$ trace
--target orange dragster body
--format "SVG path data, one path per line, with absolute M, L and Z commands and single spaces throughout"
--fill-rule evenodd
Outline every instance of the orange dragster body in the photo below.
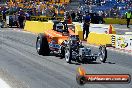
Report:
M 53 25 L 53 29 L 44 31 L 44 32 L 43 34 L 39 34 L 37 38 L 36 44 L 36 48 L 38 53 L 44 55 L 48 55 L 51 51 L 53 52 L 57 52 L 59 55 L 61 52 L 61 55 L 63 51 L 64 53 L 64 46 L 66 41 L 69 40 L 69 39 L 71 35 L 74 36 L 79 36 L 75 34 L 71 28 L 68 28 L 67 24 L 65 22 L 55 21 Z
M 57 41 L 56 42 L 56 44 L 62 44 L 62 42 L 68 39 L 69 35 L 75 35 L 75 33 L 70 29 L 68 29 L 69 33 L 67 35 L 63 35 L 63 33 L 58 32 L 54 30 L 46 30 L 44 33 L 44 34 L 46 37 L 49 43 L 53 40 Z

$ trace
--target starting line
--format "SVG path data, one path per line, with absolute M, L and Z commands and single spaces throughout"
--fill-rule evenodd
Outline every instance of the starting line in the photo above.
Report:
M 7 83 L 0 78 L 0 88 L 11 88 Z

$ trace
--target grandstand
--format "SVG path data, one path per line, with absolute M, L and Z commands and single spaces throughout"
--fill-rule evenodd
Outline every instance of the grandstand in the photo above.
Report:
M 106 1 L 105 3 L 99 6 L 96 6 L 92 8 L 92 11 L 99 12 L 99 11 L 106 12 L 107 12 L 107 17 L 115 17 L 114 14 L 117 14 L 119 16 L 117 17 L 122 17 L 125 13 L 126 12 L 129 10 L 132 10 L 132 3 L 129 1 L 122 2 L 112 1 Z
M 79 6 L 81 7 L 82 5 L 83 9 L 87 8 L 88 7 L 92 8 L 90 10 L 93 12 L 98 12 L 96 13 L 101 12 L 105 14 L 104 18 L 105 17 L 123 17 L 123 16 L 125 13 L 126 12 L 129 10 L 132 10 L 132 0 L 71 0 L 70 4 L 68 5 L 68 9 L 72 9 L 76 10 L 78 7 Z M 86 10 L 82 10 L 84 11 Z M 85 4 L 87 5 L 84 5 Z
M 95 12 L 100 13 L 104 15 L 103 17 L 123 17 L 124 13 L 129 9 L 132 10 L 132 0 L 0 0 L 1 3 L 7 1 L 5 2 L 10 1 L 6 4 L 10 7 L 8 8 L 12 9 L 10 8 L 17 9 L 15 8 L 14 7 L 26 9 L 37 8 L 39 8 L 40 5 L 40 8 L 41 12 L 43 8 L 45 9 L 47 4 L 50 4 L 55 6 L 56 7 L 55 5 L 62 6 L 62 8 L 69 11 L 70 10 L 75 10 L 77 11 L 79 6 L 80 8 L 81 6 L 82 11 L 89 10 L 93 12 Z M 64 10 L 62 9 L 55 12 L 57 12 L 57 13 L 61 11 L 62 13 L 65 13 L 61 10 Z M 50 9 L 53 6 L 49 6 Z M 31 2 L 33 1 L 34 3 Z M 26 1 L 28 2 L 25 2 Z
M 51 3 L 61 3 L 59 4 L 64 3 L 69 3 L 70 0 L 10 0 L 10 2 L 22 2 L 29 1 L 27 2 L 34 1 L 35 1 L 39 3 L 39 2 L 43 2 L 46 1 L 47 3 L 47 1 Z

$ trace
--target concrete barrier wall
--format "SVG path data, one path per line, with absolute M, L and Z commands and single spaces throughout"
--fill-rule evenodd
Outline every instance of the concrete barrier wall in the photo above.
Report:
M 75 34 L 79 35 L 79 39 L 82 40 L 83 40 L 83 32 L 81 26 L 82 25 L 76 24 L 75 25 Z
M 53 27 L 53 23 L 49 21 L 50 22 L 45 22 L 31 21 L 26 21 L 25 25 L 24 30 L 27 31 L 34 33 L 44 33 L 45 30 L 51 30 Z
M 111 46 L 112 44 L 112 34 L 108 34 L 100 33 L 90 32 L 88 38 L 87 39 L 87 43 L 97 45 L 104 45 L 109 46 L 107 45 Z

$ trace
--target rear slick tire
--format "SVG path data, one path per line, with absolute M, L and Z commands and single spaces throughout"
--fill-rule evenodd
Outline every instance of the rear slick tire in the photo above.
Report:
M 44 35 L 45 34 L 39 34 L 37 38 L 36 45 L 36 49 L 38 54 L 41 55 L 48 56 L 50 53 L 49 45 L 47 39 Z

